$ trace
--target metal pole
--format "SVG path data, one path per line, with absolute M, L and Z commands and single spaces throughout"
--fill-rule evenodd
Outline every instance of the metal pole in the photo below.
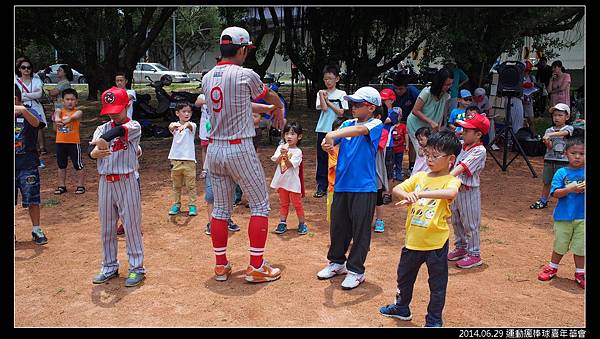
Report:
M 176 53 L 176 31 L 175 12 L 173 12 L 173 25 L 172 23 L 173 29 L 173 70 L 176 70 L 177 66 Z

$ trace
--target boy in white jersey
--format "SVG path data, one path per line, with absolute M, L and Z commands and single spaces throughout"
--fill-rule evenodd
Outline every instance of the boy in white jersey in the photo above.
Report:
M 456 123 L 463 128 L 462 137 L 464 142 L 460 153 L 456 159 L 455 165 L 450 174 L 460 179 L 461 185 L 454 204 L 451 205 L 452 213 L 452 221 L 455 238 L 455 249 L 448 254 L 448 260 L 457 261 L 456 266 L 460 268 L 470 268 L 482 265 L 480 254 L 480 223 L 481 217 L 480 174 L 485 165 L 486 157 L 486 150 L 481 141 L 482 137 L 488 133 L 490 125 L 489 119 L 481 114 L 467 115 L 467 120 L 457 120 Z
M 93 280 L 93 284 L 100 284 L 118 276 L 119 263 L 117 259 L 117 251 L 118 247 L 116 231 L 118 218 L 123 220 L 126 240 L 129 265 L 129 273 L 125 283 L 126 288 L 138 285 L 145 279 L 145 270 L 143 266 L 144 250 L 141 232 L 141 213 L 140 190 L 134 174 L 138 167 L 137 151 L 141 135 L 141 127 L 138 122 L 127 117 L 127 110 L 130 104 L 126 90 L 113 87 L 103 92 L 101 97 L 102 105 L 101 115 L 109 115 L 111 120 L 97 127 L 90 144 L 89 158 L 97 160 L 97 168 L 100 175 L 98 194 L 98 206 L 101 225 L 102 255 L 102 267 L 100 272 Z

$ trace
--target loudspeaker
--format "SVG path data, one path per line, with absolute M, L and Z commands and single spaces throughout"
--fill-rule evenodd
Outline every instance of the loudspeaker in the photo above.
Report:
M 499 77 L 498 90 L 498 94 L 502 96 L 522 96 L 522 82 L 525 65 L 520 61 L 506 61 L 499 65 L 498 70 Z

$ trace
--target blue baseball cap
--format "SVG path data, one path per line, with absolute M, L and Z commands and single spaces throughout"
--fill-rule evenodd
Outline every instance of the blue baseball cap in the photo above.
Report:
M 358 103 L 363 102 L 367 102 L 372 104 L 376 106 L 381 106 L 381 102 L 382 102 L 380 94 L 375 88 L 368 86 L 359 88 L 354 94 L 344 96 L 343 99 L 346 100 Z
M 461 91 L 460 89 L 460 98 L 472 97 L 472 95 L 470 91 L 466 89 L 462 89 Z

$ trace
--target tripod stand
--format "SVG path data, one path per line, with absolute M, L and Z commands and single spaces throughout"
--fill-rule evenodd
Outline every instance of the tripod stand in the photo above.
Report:
M 506 171 L 509 165 L 520 155 L 524 158 L 534 178 L 537 178 L 537 174 L 533 168 L 529 160 L 523 150 L 517 138 L 512 129 L 511 118 L 511 100 L 514 95 L 508 93 L 507 97 L 508 97 L 506 108 L 506 112 L 505 125 L 501 131 L 497 133 L 496 137 L 489 144 L 493 146 L 500 136 L 504 138 L 503 153 L 503 163 L 501 164 L 494 154 L 488 150 L 488 152 L 500 167 L 502 171 Z M 512 145 L 516 145 L 517 153 L 507 164 L 508 154 L 509 135 L 514 144 Z

